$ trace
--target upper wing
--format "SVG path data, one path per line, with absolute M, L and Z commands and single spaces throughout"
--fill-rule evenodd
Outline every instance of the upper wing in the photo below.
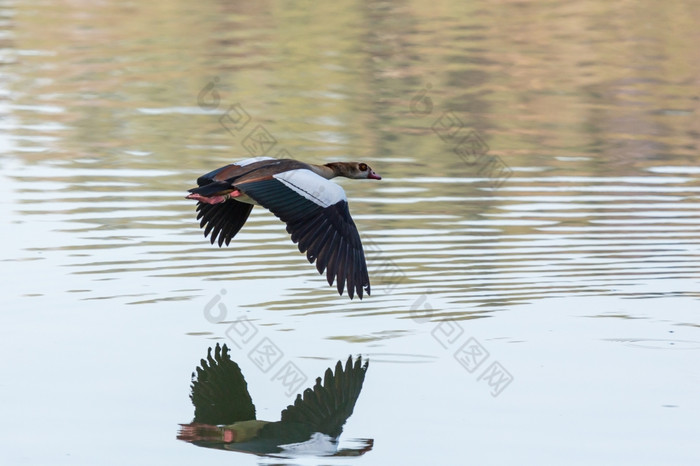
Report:
M 198 202 L 196 210 L 198 211 L 197 220 L 201 218 L 200 227 L 205 228 L 204 233 L 205 237 L 211 232 L 210 240 L 212 245 L 218 239 L 218 245 L 221 246 L 225 242 L 228 247 L 231 240 L 240 230 L 245 223 L 254 205 L 243 203 L 230 199 L 226 201 L 215 205 Z
M 352 300 L 355 293 L 362 299 L 364 291 L 370 295 L 370 283 L 363 249 L 358 231 L 350 215 L 345 194 L 341 187 L 304 168 L 285 171 L 277 174 L 259 178 L 245 177 L 236 183 L 235 187 L 269 210 L 286 223 L 293 242 L 298 243 L 299 252 L 305 252 L 310 263 L 315 263 L 320 274 L 326 271 L 328 283 L 332 285 L 337 276 L 337 288 L 341 296 L 347 283 L 348 294 Z
M 226 424 L 255 419 L 255 408 L 247 389 L 247 384 L 237 364 L 230 359 L 227 347 L 224 343 L 223 348 L 217 343 L 214 356 L 212 357 L 212 348 L 208 349 L 207 360 L 202 359 L 200 365 L 192 375 L 191 393 L 190 398 L 195 407 L 194 422 L 213 425 Z
M 282 411 L 281 424 L 290 423 L 300 423 L 310 426 L 313 432 L 320 432 L 335 438 L 341 434 L 343 426 L 352 413 L 357 400 L 361 391 L 368 365 L 367 361 L 363 362 L 360 356 L 353 362 L 352 356 L 347 359 L 344 370 L 341 361 L 337 362 L 334 373 L 329 367 L 324 374 L 323 386 L 320 377 L 317 379 L 313 389 L 307 388 L 302 395 L 298 394 L 294 403 Z
M 195 193 L 204 196 L 210 196 L 218 194 L 224 194 L 230 192 L 234 189 L 233 185 L 237 179 L 255 172 L 272 166 L 279 165 L 282 161 L 268 157 L 256 157 L 239 161 L 219 168 L 199 177 L 197 180 L 198 187 L 189 190 L 190 193 Z
M 211 233 L 210 240 L 213 245 L 217 240 L 220 247 L 224 242 L 228 245 L 233 237 L 238 233 L 246 221 L 253 206 L 232 200 L 213 205 L 197 202 L 197 220 L 201 219 L 200 227 L 205 228 L 204 234 L 206 238 Z M 233 183 L 239 178 L 266 167 L 280 163 L 277 159 L 266 157 L 256 157 L 239 161 L 219 168 L 199 177 L 197 181 L 198 187 L 188 191 L 204 196 L 209 196 L 231 192 L 234 188 Z
M 198 186 L 203 186 L 216 181 L 222 181 L 234 179 L 248 173 L 253 169 L 269 165 L 270 161 L 274 161 L 278 160 L 270 157 L 255 157 L 253 158 L 245 159 L 219 168 L 199 177 L 197 181 Z

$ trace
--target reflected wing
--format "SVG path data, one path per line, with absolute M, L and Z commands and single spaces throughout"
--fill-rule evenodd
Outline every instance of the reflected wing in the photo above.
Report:
M 322 274 L 326 271 L 327 281 L 331 286 L 337 277 L 337 289 L 341 296 L 346 285 L 351 300 L 356 292 L 362 300 L 363 290 L 370 295 L 370 283 L 364 253 L 359 234 L 350 214 L 345 194 L 341 187 L 306 169 L 296 169 L 273 175 L 237 183 L 236 187 L 258 203 L 268 209 L 287 224 L 287 228 L 293 242 L 298 244 L 299 251 L 305 253 L 310 263 L 316 262 L 316 269 Z
M 303 392 L 303 399 L 301 394 L 297 395 L 295 402 L 282 411 L 281 424 L 290 423 L 298 423 L 311 427 L 311 432 L 320 432 L 335 438 L 341 434 L 343 426 L 352 413 L 356 402 L 361 391 L 368 365 L 366 360 L 363 365 L 361 356 L 353 362 L 352 357 L 349 357 L 344 368 L 340 360 L 336 365 L 334 373 L 330 368 L 325 371 L 323 385 L 319 376 L 313 389 L 309 388 Z
M 231 360 L 226 345 L 221 346 L 217 343 L 213 358 L 212 354 L 212 347 L 208 349 L 207 360 L 202 359 L 200 365 L 192 375 L 192 379 L 190 399 L 195 407 L 195 414 L 193 422 L 213 425 L 226 424 L 255 419 L 255 408 L 247 389 L 247 384 L 237 364 Z
M 243 203 L 230 199 L 226 201 L 215 205 L 197 202 L 197 220 L 201 219 L 200 223 L 200 227 L 204 228 L 204 235 L 205 237 L 211 233 L 210 240 L 212 245 L 216 242 L 218 236 L 218 245 L 221 246 L 225 242 L 228 247 L 231 240 L 240 230 L 245 223 L 254 205 Z

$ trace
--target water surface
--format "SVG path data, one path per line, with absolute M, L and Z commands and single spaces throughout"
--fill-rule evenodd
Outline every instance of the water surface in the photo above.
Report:
M 696 394 L 699 381 L 700 169 L 698 162 L 698 6 L 690 2 L 547 4 L 524 2 L 336 2 L 332 5 L 250 4 L 172 2 L 160 5 L 115 2 L 58 4 L 0 1 L 0 192 L 3 292 L 0 299 L 3 380 L 0 392 L 8 422 L 0 430 L 0 444 L 13 464 L 270 462 L 281 461 L 199 448 L 175 440 L 178 424 L 192 420 L 188 394 L 190 373 L 212 343 L 236 341 L 230 326 L 245 319 L 258 333 L 235 354 L 255 395 L 259 418 L 275 420 L 294 395 L 249 358 L 254 344 L 266 338 L 308 377 L 307 387 L 333 362 L 358 352 L 371 358 L 365 388 L 341 438 L 341 447 L 373 438 L 374 448 L 359 458 L 328 458 L 328 464 L 385 463 L 695 464 L 700 458 L 694 435 L 700 410 Z M 340 180 L 364 242 L 372 281 L 372 296 L 361 301 L 338 296 L 297 250 L 277 218 L 258 207 L 228 249 L 211 246 L 197 226 L 193 203 L 183 197 L 201 173 L 259 152 L 317 163 L 339 160 L 364 160 L 384 177 L 380 182 Z M 276 143 L 258 148 L 248 137 L 263 130 Z M 468 359 L 475 347 L 488 357 Z M 314 457 L 291 460 L 315 465 Z

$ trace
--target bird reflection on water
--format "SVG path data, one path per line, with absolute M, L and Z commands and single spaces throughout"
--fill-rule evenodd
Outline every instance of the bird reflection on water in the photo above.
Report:
M 333 370 L 327 369 L 323 378 L 318 377 L 314 386 L 297 395 L 295 402 L 282 411 L 281 420 L 276 422 L 257 420 L 255 408 L 244 377 L 237 363 L 230 359 L 228 346 L 217 344 L 213 351 L 209 348 L 206 360 L 202 359 L 192 376 L 191 392 L 190 397 L 195 408 L 194 420 L 188 424 L 182 424 L 177 438 L 204 447 L 273 456 L 294 456 L 302 454 L 324 456 L 360 456 L 373 448 L 373 439 L 355 440 L 355 448 L 338 449 L 338 440 L 343 426 L 352 413 L 362 388 L 368 365 L 367 359 L 349 357 L 344 366 L 339 360 Z

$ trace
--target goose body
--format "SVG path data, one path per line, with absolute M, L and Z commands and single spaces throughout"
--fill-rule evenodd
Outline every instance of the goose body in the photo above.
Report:
M 197 200 L 197 218 L 212 244 L 228 245 L 245 223 L 254 205 L 265 207 L 287 224 L 287 230 L 301 252 L 305 252 L 310 263 L 316 262 L 318 272 L 325 275 L 330 286 L 336 281 L 337 291 L 342 295 L 345 287 L 351 299 L 357 294 L 361 300 L 364 292 L 370 295 L 370 285 L 364 253 L 358 231 L 350 215 L 345 190 L 329 180 L 337 176 L 357 179 L 382 179 L 366 163 L 336 162 L 323 165 L 314 165 L 290 159 L 277 159 L 265 157 L 257 157 L 236 162 L 217 169 L 198 178 L 198 187 L 189 190 L 188 199 Z
M 192 376 L 191 392 L 190 397 L 195 408 L 195 414 L 192 423 L 181 425 L 178 438 L 200 446 L 261 454 L 277 453 L 285 449 L 311 441 L 335 449 L 343 426 L 352 413 L 362 388 L 368 363 L 360 357 L 354 360 L 350 356 L 345 364 L 338 360 L 334 370 L 328 368 L 322 378 L 317 378 L 314 386 L 297 395 L 295 402 L 282 411 L 281 420 L 273 422 L 256 419 L 256 410 L 239 366 L 231 360 L 227 346 L 217 344 L 213 355 L 210 347 L 206 360 L 202 359 Z

